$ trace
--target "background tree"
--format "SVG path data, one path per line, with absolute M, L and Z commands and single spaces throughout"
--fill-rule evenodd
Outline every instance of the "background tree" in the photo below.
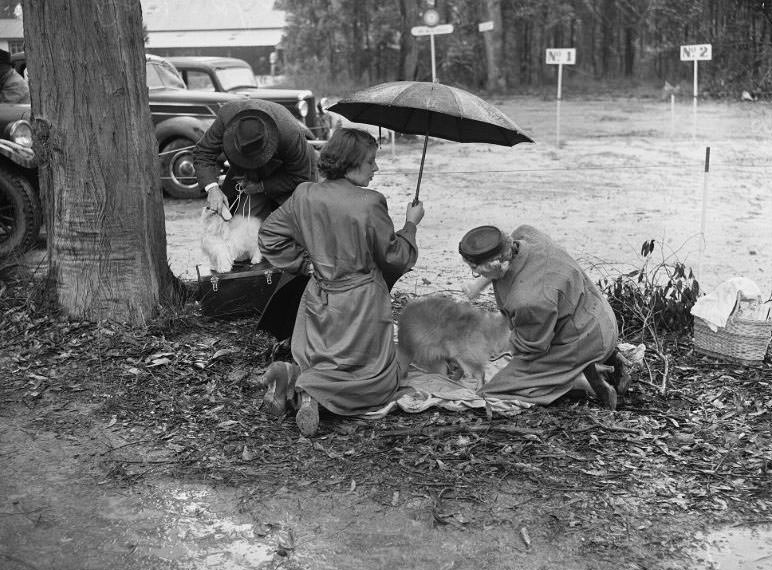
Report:
M 171 291 L 175 283 L 166 260 L 166 239 L 162 198 L 146 84 L 140 0 L 24 0 L 24 30 L 31 91 L 35 149 L 39 160 L 40 184 L 45 205 L 48 234 L 49 278 L 55 298 L 68 315 L 91 320 L 107 319 L 141 322 L 154 314 L 163 296 Z
M 720 96 L 737 96 L 742 89 L 772 98 L 772 0 L 507 0 L 435 0 L 442 23 L 454 24 L 455 33 L 436 37 L 437 67 L 440 80 L 476 89 L 526 88 L 556 81 L 556 68 L 545 63 L 545 49 L 577 47 L 577 63 L 564 69 L 564 80 L 569 84 L 577 77 L 591 89 L 594 82 L 622 81 L 632 85 L 646 83 L 653 86 L 691 80 L 692 66 L 679 61 L 680 44 L 713 43 L 713 60 L 700 68 L 700 86 L 704 93 Z M 277 0 L 277 7 L 288 12 L 290 24 L 286 32 L 290 59 L 329 80 L 327 84 L 348 87 L 401 79 L 431 79 L 428 38 L 415 38 L 409 33 L 412 26 L 423 25 L 421 17 L 429 2 L 423 0 Z M 488 19 L 494 20 L 494 31 L 481 34 L 476 25 Z

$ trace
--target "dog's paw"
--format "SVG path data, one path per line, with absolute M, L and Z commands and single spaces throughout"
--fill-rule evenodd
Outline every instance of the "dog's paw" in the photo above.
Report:
M 260 264 L 263 259 L 263 257 L 261 253 L 257 252 L 252 257 L 250 261 L 252 265 L 256 264 Z

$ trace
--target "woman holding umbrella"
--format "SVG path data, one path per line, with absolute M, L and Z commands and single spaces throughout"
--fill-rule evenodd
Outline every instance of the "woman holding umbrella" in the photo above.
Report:
M 369 133 L 356 129 L 343 128 L 337 130 L 322 150 L 318 168 L 326 178 L 322 183 L 301 183 L 290 198 L 265 221 L 260 231 L 260 250 L 272 265 L 290 272 L 309 272 L 312 276 L 303 294 L 292 335 L 291 350 L 296 364 L 274 362 L 265 373 L 268 389 L 264 402 L 270 414 L 282 415 L 289 403 L 298 408 L 296 422 L 303 436 L 313 435 L 318 429 L 318 404 L 339 415 L 358 415 L 381 407 L 393 398 L 397 390 L 399 376 L 394 345 L 390 293 L 384 275 L 405 274 L 417 261 L 416 228 L 425 214 L 421 201 L 407 205 L 405 226 L 396 232 L 388 212 L 385 196 L 367 188 L 378 168 L 375 159 L 378 143 Z

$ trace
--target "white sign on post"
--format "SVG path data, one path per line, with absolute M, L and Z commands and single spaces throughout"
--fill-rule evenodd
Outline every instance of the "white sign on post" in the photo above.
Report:
M 698 61 L 712 60 L 712 44 L 697 44 L 695 45 L 684 45 L 680 46 L 680 61 L 693 61 L 693 129 L 692 138 L 696 140 L 697 124 L 697 103 L 699 91 L 698 90 Z
M 482 32 L 491 31 L 494 29 L 494 25 L 493 21 L 484 21 L 486 22 L 481 22 L 478 24 L 478 28 L 479 32 Z
M 453 24 L 445 24 L 431 27 L 427 26 L 416 26 L 411 29 L 411 35 L 415 36 L 439 35 L 452 33 L 454 30 Z
M 443 25 L 421 26 L 416 26 L 411 29 L 411 34 L 416 37 L 421 36 L 430 36 L 431 55 L 432 65 L 432 81 L 435 82 L 437 81 L 436 73 L 435 56 L 434 35 L 449 34 L 453 32 L 454 28 L 452 24 L 445 24 Z
M 576 48 L 552 48 L 546 50 L 546 63 L 558 65 L 557 99 L 556 102 L 556 146 L 560 148 L 560 106 L 562 95 L 562 69 L 563 65 L 572 65 L 576 63 Z
M 573 65 L 576 61 L 576 48 L 569 48 L 565 49 L 546 49 L 546 64 L 558 64 L 560 65 L 564 64 Z
M 712 60 L 712 44 L 699 44 L 697 45 L 684 45 L 680 46 L 680 61 L 695 61 Z

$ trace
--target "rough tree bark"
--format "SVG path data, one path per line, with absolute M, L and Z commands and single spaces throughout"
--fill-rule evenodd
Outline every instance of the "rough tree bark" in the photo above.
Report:
M 503 45 L 504 34 L 501 4 L 501 0 L 486 0 L 488 16 L 493 23 L 493 29 L 483 34 L 485 43 L 487 64 L 487 83 L 486 87 L 490 91 L 503 90 L 507 88 L 505 75 L 502 73 Z
M 106 319 L 139 323 L 155 314 L 161 300 L 178 285 L 166 262 L 166 238 L 161 188 L 146 85 L 140 0 L 24 0 L 24 35 L 30 80 L 35 147 L 39 162 L 40 187 L 45 202 L 48 237 L 49 280 L 57 303 L 69 315 L 90 320 Z

